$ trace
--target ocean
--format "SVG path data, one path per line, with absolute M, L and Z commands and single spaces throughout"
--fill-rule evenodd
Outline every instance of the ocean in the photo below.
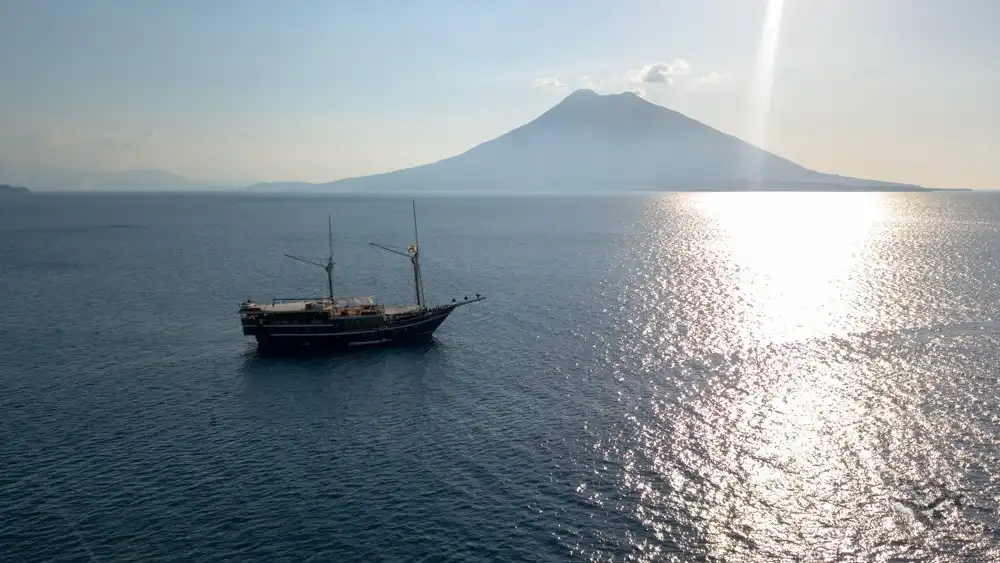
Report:
M 337 294 L 374 296 L 386 304 L 412 302 L 409 262 L 368 246 L 369 241 L 404 248 L 412 241 L 410 198 L 399 196 L 216 194 L 41 194 L 0 200 L 0 561 L 988 561 L 1000 556 L 1000 193 L 708 193 L 565 196 L 416 196 L 427 301 L 441 302 L 481 293 L 488 299 L 454 311 L 429 344 L 305 357 L 264 357 L 241 331 L 236 308 L 242 300 L 324 294 L 325 273 L 282 255 L 326 258 L 327 216 L 333 217 Z

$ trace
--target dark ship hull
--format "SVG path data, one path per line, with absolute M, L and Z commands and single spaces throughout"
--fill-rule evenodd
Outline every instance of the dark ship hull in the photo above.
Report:
M 243 334 L 254 336 L 260 349 L 269 351 L 332 350 L 358 346 L 387 345 L 422 341 L 430 339 L 435 331 L 456 307 L 472 301 L 464 301 L 456 303 L 403 314 L 382 314 L 325 319 L 321 321 L 303 322 L 298 321 L 274 323 L 263 317 L 250 323 L 244 323 Z

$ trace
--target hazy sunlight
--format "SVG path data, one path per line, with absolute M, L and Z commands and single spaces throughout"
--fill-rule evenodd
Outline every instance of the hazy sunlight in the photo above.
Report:
M 758 49 L 756 68 L 752 85 L 752 99 L 750 109 L 749 141 L 758 147 L 767 148 L 767 135 L 775 73 L 778 46 L 781 30 L 781 23 L 784 5 L 784 0 L 769 0 Z M 751 179 L 759 179 L 761 163 L 755 160 L 750 160 L 746 163 L 747 177 Z

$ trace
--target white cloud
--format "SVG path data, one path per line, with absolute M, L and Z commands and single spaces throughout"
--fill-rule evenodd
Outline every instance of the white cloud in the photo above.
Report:
M 700 78 L 699 82 L 703 84 L 711 84 L 719 82 L 723 78 L 720 74 L 716 72 L 712 72 L 705 75 Z
M 675 77 L 687 75 L 691 73 L 691 65 L 686 59 L 676 59 L 671 62 L 659 62 L 646 65 L 639 70 L 626 72 L 625 79 L 627 82 L 640 84 L 649 83 L 664 83 L 673 84 Z
M 604 78 L 587 76 L 584 76 L 579 79 L 580 87 L 600 92 L 605 91 L 609 89 L 613 89 L 614 83 L 613 85 L 614 80 L 609 80 Z
M 639 69 L 616 75 L 586 75 L 564 81 L 557 77 L 543 77 L 534 79 L 534 86 L 539 89 L 565 91 L 572 89 L 583 88 L 606 94 L 628 92 L 632 92 L 643 97 L 650 93 L 649 87 L 655 88 L 659 84 L 690 88 L 717 83 L 729 79 L 729 75 L 716 72 L 696 72 L 689 60 L 678 58 L 670 62 L 659 62 L 645 65 Z
M 565 90 L 568 88 L 567 84 L 561 82 L 558 77 L 543 77 L 534 79 L 534 84 L 536 88 L 544 89 Z

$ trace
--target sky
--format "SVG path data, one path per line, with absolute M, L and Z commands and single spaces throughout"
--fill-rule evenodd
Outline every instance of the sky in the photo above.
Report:
M 459 0 L 141 0 L 0 0 L 0 163 L 114 169 L 161 168 L 192 178 L 226 181 L 325 181 L 397 169 L 447 158 L 532 120 L 578 87 L 613 92 L 629 90 L 811 168 L 825 172 L 938 187 L 1000 188 L 1000 43 L 993 35 L 1000 26 L 1000 2 L 985 0 L 509 0 L 498 2 Z

